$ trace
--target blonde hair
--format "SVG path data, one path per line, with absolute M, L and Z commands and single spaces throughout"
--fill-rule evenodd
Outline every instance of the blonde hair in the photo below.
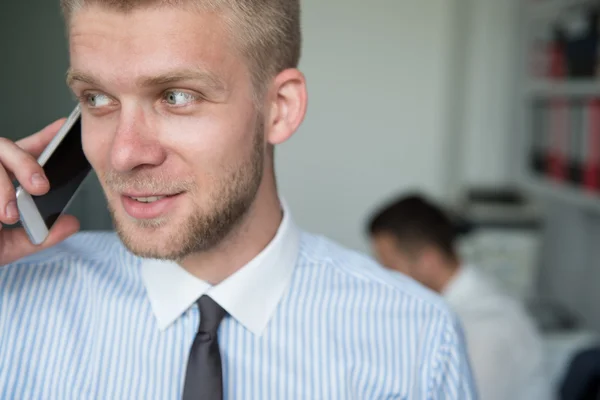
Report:
M 97 5 L 121 12 L 127 13 L 139 8 L 167 6 L 190 6 L 206 11 L 221 13 L 229 31 L 234 39 L 236 45 L 248 62 L 256 93 L 260 98 L 270 79 L 285 69 L 298 67 L 301 50 L 300 7 L 299 0 L 61 0 L 61 7 L 68 25 L 73 14 L 87 5 Z

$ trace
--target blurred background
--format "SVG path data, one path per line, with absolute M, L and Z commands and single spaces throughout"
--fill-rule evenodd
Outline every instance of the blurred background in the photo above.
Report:
M 304 229 L 325 235 L 355 250 L 370 252 L 365 226 L 367 216 L 381 203 L 410 191 L 419 191 L 440 202 L 466 227 L 460 243 L 463 256 L 497 277 L 511 295 L 523 302 L 542 331 L 547 355 L 547 368 L 556 387 L 560 386 L 574 353 L 597 343 L 600 330 L 600 85 L 598 2 L 587 0 L 304 0 L 303 5 L 304 48 L 301 68 L 307 76 L 310 96 L 308 114 L 300 131 L 275 152 L 281 193 L 293 211 L 295 219 Z M 16 140 L 69 113 L 75 103 L 64 82 L 68 61 L 67 45 L 57 1 L 35 0 L 4 3 L 0 18 L 0 93 L 0 135 Z M 80 218 L 83 229 L 111 229 L 111 222 L 99 186 L 92 175 L 69 210 Z

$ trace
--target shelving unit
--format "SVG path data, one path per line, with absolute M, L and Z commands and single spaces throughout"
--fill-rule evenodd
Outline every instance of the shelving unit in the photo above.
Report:
M 521 151 L 520 157 L 522 161 L 520 183 L 524 189 L 538 196 L 548 199 L 556 200 L 570 206 L 600 214 L 600 188 L 588 188 L 584 183 L 577 183 L 565 178 L 553 177 L 549 171 L 543 172 L 532 170 L 530 158 L 535 134 L 539 138 L 540 132 L 553 147 L 558 142 L 562 142 L 564 146 L 572 146 L 571 137 L 577 129 L 584 130 L 576 133 L 585 139 L 581 143 L 597 143 L 600 147 L 600 140 L 588 140 L 593 135 L 600 135 L 600 122 L 596 128 L 589 123 L 591 114 L 587 114 L 585 122 L 579 122 L 579 128 L 575 128 L 578 124 L 571 125 L 562 133 L 557 134 L 555 120 L 551 117 L 543 123 L 547 131 L 536 130 L 535 119 L 534 100 L 547 100 L 560 99 L 565 104 L 569 104 L 600 100 L 600 53 L 595 67 L 596 75 L 583 78 L 568 76 L 550 76 L 534 75 L 531 62 L 536 59 L 532 52 L 540 49 L 540 40 L 552 40 L 552 24 L 567 22 L 576 26 L 579 21 L 571 12 L 586 7 L 596 7 L 600 11 L 600 0 L 523 0 L 525 15 L 522 20 L 524 27 L 525 42 L 522 51 L 522 78 L 520 122 L 521 134 L 518 140 Z M 579 118 L 570 108 L 565 119 Z M 546 116 L 559 111 L 550 107 L 543 112 Z M 548 69 L 553 56 L 547 56 L 545 65 Z M 569 153 L 570 148 L 562 148 L 565 155 Z M 598 24 L 600 31 L 600 20 Z
M 562 184 L 548 179 L 538 177 L 528 176 L 521 183 L 525 189 L 545 198 L 559 201 L 573 206 L 578 208 L 596 213 L 600 213 L 600 197 L 596 194 L 585 192 L 574 186 Z
M 560 14 L 571 7 L 593 3 L 593 0 L 534 0 L 529 3 L 527 10 L 529 18 L 540 21 L 544 21 L 553 20 L 560 16 Z
M 526 95 L 539 97 L 600 97 L 600 81 L 588 80 L 577 80 L 565 82 L 554 80 L 545 80 L 533 79 L 530 84 L 526 86 Z

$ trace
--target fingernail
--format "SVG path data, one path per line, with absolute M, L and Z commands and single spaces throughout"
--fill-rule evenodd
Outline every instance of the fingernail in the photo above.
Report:
M 41 174 L 37 173 L 36 173 L 32 175 L 31 180 L 33 185 L 36 186 L 40 187 L 45 185 L 47 182 L 47 181 Z
M 15 201 L 11 201 L 7 204 L 6 211 L 6 216 L 11 219 L 15 219 L 19 217 L 19 214 L 16 202 Z

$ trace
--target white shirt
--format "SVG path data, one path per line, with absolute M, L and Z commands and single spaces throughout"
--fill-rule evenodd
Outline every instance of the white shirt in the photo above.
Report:
M 270 399 L 301 400 L 332 399 L 356 400 L 389 399 L 476 400 L 462 331 L 455 315 L 440 297 L 428 292 L 411 280 L 392 280 L 384 269 L 368 258 L 322 237 L 300 230 L 284 206 L 284 218 L 273 241 L 255 258 L 221 283 L 213 286 L 192 276 L 174 262 L 144 259 L 130 253 L 114 233 L 80 233 L 52 248 L 0 268 L 0 400 L 42 399 L 181 400 L 189 353 L 201 316 L 194 301 L 205 293 L 228 311 L 218 332 L 223 371 L 224 400 Z
M 496 286 L 492 280 L 471 266 L 462 266 L 442 294 L 461 320 L 465 331 L 468 351 L 477 387 L 482 400 L 542 400 L 551 398 L 548 381 L 544 369 L 542 341 L 536 328 L 521 304 L 506 295 Z

